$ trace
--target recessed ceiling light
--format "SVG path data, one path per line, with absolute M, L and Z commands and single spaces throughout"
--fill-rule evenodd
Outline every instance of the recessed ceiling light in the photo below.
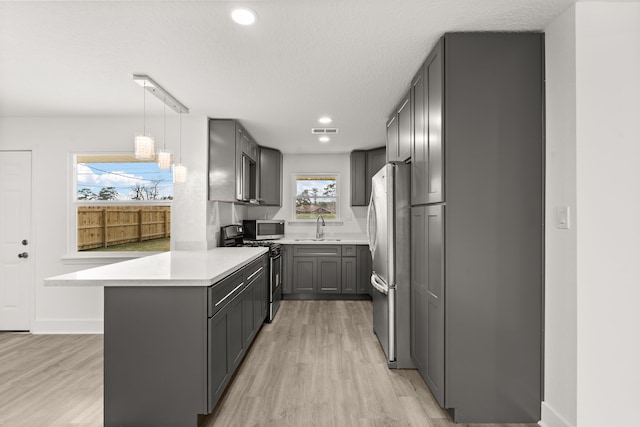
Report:
M 321 136 L 320 138 L 319 136 L 319 141 L 325 143 L 330 141 L 330 138 L 327 136 Z
M 250 25 L 254 23 L 256 19 L 256 14 L 253 10 L 246 8 L 237 8 L 232 11 L 231 16 L 233 20 L 237 23 L 241 25 Z
M 332 119 L 330 117 L 324 116 L 322 117 L 320 117 L 318 121 L 322 124 L 328 124 L 332 122 Z

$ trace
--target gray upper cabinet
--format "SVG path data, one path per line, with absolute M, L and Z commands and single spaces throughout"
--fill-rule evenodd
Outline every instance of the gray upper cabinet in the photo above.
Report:
M 259 176 L 259 199 L 262 204 L 272 206 L 281 206 L 282 202 L 282 153 L 276 149 L 265 147 L 260 147 Z
M 356 150 L 351 152 L 351 206 L 367 206 L 369 202 L 371 191 L 371 180 L 373 176 L 386 162 L 386 151 L 385 146 L 370 150 Z
M 379 148 L 370 150 L 367 151 L 366 175 L 365 188 L 365 205 L 368 205 L 371 193 L 372 187 L 372 177 L 385 165 L 386 161 L 386 150 L 384 146 Z
M 386 153 L 387 161 L 391 162 L 397 158 L 398 146 L 398 127 L 397 112 L 394 112 L 389 118 L 386 125 L 387 133 L 386 149 Z
M 209 119 L 209 159 L 208 170 L 209 174 L 208 179 L 209 189 L 208 200 L 231 201 L 236 201 L 236 170 L 238 166 L 236 151 L 236 136 L 239 124 L 235 120 L 223 119 Z
M 367 204 L 366 193 L 366 159 L 367 161 L 366 151 L 360 150 L 351 151 L 350 159 L 351 191 L 351 206 L 364 206 Z
M 235 173 L 236 185 L 236 200 L 246 202 L 257 198 L 258 180 L 258 150 L 257 145 L 248 133 L 237 121 L 236 124 L 236 169 Z
M 238 121 L 231 119 L 209 119 L 209 163 L 208 167 L 209 175 L 209 200 L 233 202 L 238 201 L 248 201 L 257 197 L 258 179 L 258 146 L 248 133 L 243 128 Z
M 256 142 L 237 120 L 229 119 L 209 119 L 209 195 L 208 200 L 232 202 L 248 202 L 258 200 L 264 200 L 264 204 L 281 206 L 282 170 L 282 154 L 277 150 L 259 146 Z
M 444 144 L 442 124 L 444 123 L 443 116 L 443 39 L 441 39 L 430 54 L 412 82 L 413 126 L 412 151 L 412 181 L 411 204 L 415 205 L 444 202 L 443 145 Z
M 412 136 L 411 127 L 412 120 L 411 115 L 411 90 L 403 98 L 387 122 L 387 162 L 405 162 L 409 160 L 411 156 L 411 140 Z

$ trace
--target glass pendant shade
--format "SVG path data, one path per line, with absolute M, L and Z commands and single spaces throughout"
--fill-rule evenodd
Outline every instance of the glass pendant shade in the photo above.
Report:
M 175 164 L 173 167 L 173 182 L 176 183 L 182 183 L 186 181 L 187 173 L 187 167 L 181 164 Z
M 155 156 L 154 138 L 149 135 L 136 135 L 135 140 L 135 155 L 136 159 L 143 160 L 153 160 Z
M 157 159 L 157 163 L 159 168 L 165 170 L 167 170 L 171 168 L 172 164 L 172 152 L 169 150 L 163 149 L 158 152 Z

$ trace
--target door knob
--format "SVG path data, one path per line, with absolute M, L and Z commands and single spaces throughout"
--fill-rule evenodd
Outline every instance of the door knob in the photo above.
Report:
M 23 239 L 21 243 L 23 243 L 21 244 L 25 246 L 28 245 L 28 240 L 24 239 L 24 241 Z
M 23 253 L 18 254 L 18 258 L 25 258 L 25 260 L 29 256 L 27 252 L 23 252 Z

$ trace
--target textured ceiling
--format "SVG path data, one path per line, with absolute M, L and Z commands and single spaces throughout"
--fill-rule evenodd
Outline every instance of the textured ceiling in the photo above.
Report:
M 148 74 L 189 108 L 192 115 L 239 118 L 260 144 L 277 148 L 289 153 L 348 152 L 355 149 L 384 145 L 386 117 L 406 89 L 412 77 L 438 38 L 447 31 L 510 31 L 541 30 L 575 0 L 266 0 L 247 2 L 221 1 L 151 1 L 0 2 L 0 117 L 85 116 L 142 115 L 142 89 L 132 81 L 132 74 Z M 334 118 L 333 126 L 341 129 L 329 144 L 319 144 L 309 129 L 320 126 L 316 118 L 326 114 Z M 256 25 L 242 28 L 229 19 L 230 10 L 237 5 L 249 6 L 259 14 Z M 152 97 L 147 97 L 147 114 L 162 114 L 162 103 Z

